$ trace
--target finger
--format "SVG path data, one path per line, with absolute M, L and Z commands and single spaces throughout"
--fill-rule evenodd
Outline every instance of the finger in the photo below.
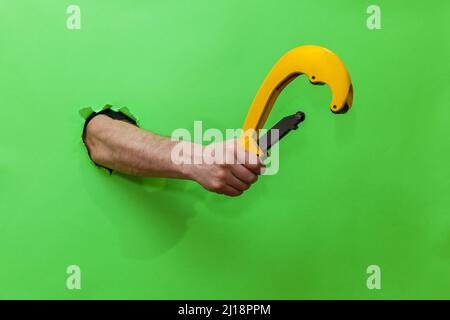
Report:
M 248 169 L 252 171 L 256 174 L 261 174 L 261 169 L 265 166 L 262 162 L 260 158 L 256 155 L 252 153 L 248 152 L 238 145 L 236 149 L 236 155 L 238 162 L 238 163 L 243 165 Z
M 257 175 L 251 170 L 242 165 L 233 165 L 231 168 L 231 172 L 235 177 L 244 182 L 248 184 L 251 184 L 257 181 Z
M 238 190 L 233 187 L 229 185 L 225 185 L 227 186 L 224 186 L 221 193 L 228 196 L 238 196 L 242 194 L 244 192 L 239 190 Z
M 226 180 L 226 183 L 230 186 L 240 191 L 242 191 L 247 190 L 250 186 L 250 185 L 239 179 L 230 172 L 230 173 Z
M 259 161 L 259 158 L 258 161 L 256 164 L 252 163 L 242 163 L 242 165 L 246 168 L 250 170 L 255 174 L 258 175 L 262 174 L 262 171 L 265 166 L 262 162 Z

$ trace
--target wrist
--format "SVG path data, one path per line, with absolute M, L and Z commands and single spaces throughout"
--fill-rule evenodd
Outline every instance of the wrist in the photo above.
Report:
M 198 165 L 202 163 L 203 159 L 203 145 L 187 141 L 181 141 L 176 143 L 172 150 L 172 156 L 171 160 L 177 173 L 181 178 L 191 180 L 197 181 L 196 176 L 196 169 Z

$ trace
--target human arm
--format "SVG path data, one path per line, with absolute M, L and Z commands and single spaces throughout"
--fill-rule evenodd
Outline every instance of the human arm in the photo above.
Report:
M 205 147 L 186 141 L 174 141 L 137 127 L 129 123 L 112 119 L 105 115 L 100 114 L 91 119 L 86 126 L 84 134 L 84 141 L 88 149 L 91 158 L 95 163 L 122 173 L 138 176 L 151 177 L 161 177 L 194 180 L 210 191 L 231 196 L 238 196 L 255 182 L 263 167 L 262 163 L 258 159 L 242 150 L 234 140 L 223 142 L 215 143 Z M 222 162 L 207 163 L 203 158 L 206 147 L 210 155 L 218 151 L 223 152 L 226 158 L 231 158 L 239 160 L 232 163 Z M 173 148 L 179 144 L 185 144 L 183 149 L 189 151 L 182 156 L 189 158 L 187 162 L 181 164 L 174 162 L 171 156 Z

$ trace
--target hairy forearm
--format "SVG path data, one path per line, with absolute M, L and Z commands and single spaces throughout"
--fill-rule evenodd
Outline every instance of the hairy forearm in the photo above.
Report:
M 210 191 L 231 196 L 240 195 L 254 183 L 264 166 L 255 155 L 251 155 L 237 145 L 237 140 L 232 140 L 214 143 L 206 147 L 186 141 L 175 141 L 138 128 L 131 124 L 119 120 L 115 120 L 103 115 L 96 115 L 87 125 L 84 134 L 84 140 L 92 160 L 99 165 L 127 174 L 148 177 L 158 177 L 188 179 L 196 181 L 206 189 Z M 244 159 L 246 160 L 229 163 L 211 157 L 220 154 L 224 155 L 223 159 Z M 172 161 L 172 150 L 176 156 L 178 148 L 174 150 L 175 146 L 182 147 L 181 160 Z
M 104 115 L 98 115 L 88 123 L 86 130 L 84 139 L 92 160 L 99 165 L 124 173 L 138 176 L 180 178 L 186 179 L 190 178 L 189 174 L 184 166 L 174 164 L 171 160 L 171 150 L 178 142 L 152 133 L 125 122 L 112 119 Z

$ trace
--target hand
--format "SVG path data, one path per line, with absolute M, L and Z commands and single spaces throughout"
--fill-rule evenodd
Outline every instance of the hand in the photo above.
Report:
M 253 184 L 256 182 L 264 166 L 258 157 L 245 151 L 238 143 L 238 140 L 235 139 L 217 143 L 214 143 L 202 148 L 202 152 L 201 159 L 199 159 L 200 155 L 196 155 L 199 164 L 190 164 L 190 176 L 207 190 L 221 194 L 232 196 L 239 196 Z

